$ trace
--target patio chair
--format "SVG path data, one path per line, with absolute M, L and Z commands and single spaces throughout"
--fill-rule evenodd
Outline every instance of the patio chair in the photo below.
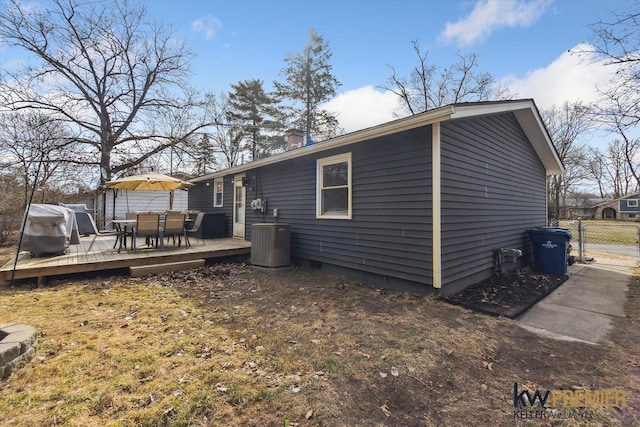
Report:
M 185 214 L 177 212 L 172 212 L 170 211 L 166 213 L 163 230 L 163 237 L 170 238 L 168 237 L 173 237 L 173 242 L 175 247 L 176 236 L 178 239 L 178 247 L 180 247 L 183 236 L 187 247 L 187 236 L 185 228 Z
M 188 239 L 188 236 L 192 234 L 195 236 L 197 242 L 198 240 L 197 233 L 199 232 L 204 216 L 204 212 L 199 212 L 197 215 L 192 227 L 188 230 L 187 229 L 186 238 L 186 244 L 190 247 L 190 243 Z M 203 239 L 203 244 L 205 243 Z
M 159 215 L 158 213 L 139 213 L 137 216 L 137 222 L 133 229 L 133 238 L 132 249 L 136 251 L 136 241 L 137 237 L 145 237 L 147 241 L 148 246 L 151 238 L 155 237 L 155 247 L 158 248 L 158 240 L 162 238 L 162 230 L 160 226 Z
M 118 230 L 105 230 L 99 231 L 92 216 L 90 215 L 86 215 L 89 219 L 89 227 L 92 227 L 92 234 L 94 235 L 92 240 L 87 250 L 86 249 L 86 254 L 88 254 L 92 248 L 98 236 L 116 236 L 116 241 L 114 244 L 114 250 L 116 245 L 120 239 L 120 235 Z
M 114 219 L 113 224 L 117 235 L 117 239 L 114 243 L 113 250 L 118 244 L 118 254 L 124 246 L 125 250 L 127 246 L 127 238 L 130 237 L 132 238 L 131 246 L 133 247 L 133 229 L 135 225 L 124 224 L 119 221 Z M 133 220 L 137 222 L 137 218 Z

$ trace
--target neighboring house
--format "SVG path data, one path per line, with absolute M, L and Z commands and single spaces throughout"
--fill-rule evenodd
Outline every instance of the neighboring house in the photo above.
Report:
M 521 248 L 525 253 L 524 261 L 529 260 L 530 248 L 526 229 L 547 224 L 546 181 L 548 175 L 562 173 L 563 167 L 533 100 L 455 104 L 370 128 L 190 180 L 197 185 L 189 189 L 189 208 L 226 214 L 228 235 L 250 240 L 252 223 L 272 222 L 275 209 L 280 222 L 291 224 L 291 254 L 295 260 L 374 285 L 423 293 L 435 289 L 448 294 L 492 275 L 495 250 L 501 248 Z M 250 209 L 253 200 L 267 201 L 265 212 Z M 289 146 L 297 145 L 299 134 L 289 139 Z
M 615 199 L 598 204 L 595 207 L 594 219 L 615 219 L 633 221 L 640 221 L 640 209 L 639 207 L 640 193 L 634 194 Z
M 567 198 L 564 202 L 564 206 L 561 206 L 560 210 L 561 212 L 560 217 L 563 219 L 594 219 L 596 213 L 597 205 L 605 202 L 605 199 L 600 199 L 581 197 L 583 198 Z

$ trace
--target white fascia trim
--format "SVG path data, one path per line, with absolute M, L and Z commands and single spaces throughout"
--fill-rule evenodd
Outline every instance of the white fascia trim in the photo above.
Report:
M 514 101 L 509 101 L 490 103 L 492 102 L 482 103 L 484 102 L 453 105 L 454 111 L 451 118 L 454 119 L 459 119 L 471 117 L 476 117 L 484 115 L 494 114 L 522 109 L 528 109 L 535 108 L 532 100 L 526 99 L 528 100 Z

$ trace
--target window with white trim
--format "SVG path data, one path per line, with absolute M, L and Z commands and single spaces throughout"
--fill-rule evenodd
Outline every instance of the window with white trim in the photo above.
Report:
M 628 214 L 628 219 L 637 219 L 637 214 L 633 213 L 629 213 L 631 214 Z
M 317 186 L 316 217 L 326 219 L 351 219 L 352 215 L 352 158 L 351 153 L 347 153 L 324 158 L 317 160 Z
M 627 206 L 630 207 L 638 207 L 638 200 L 636 199 L 630 199 L 628 200 L 627 201 Z
M 216 178 L 214 181 L 214 207 L 223 207 L 223 178 Z

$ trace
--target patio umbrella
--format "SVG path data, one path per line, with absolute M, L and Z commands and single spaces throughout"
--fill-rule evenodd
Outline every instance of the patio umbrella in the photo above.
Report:
M 185 189 L 194 185 L 194 184 L 166 175 L 154 172 L 151 172 L 143 174 L 130 176 L 106 182 L 107 187 L 117 189 L 140 191 L 170 191 L 178 189 Z
M 135 191 L 166 191 L 170 192 L 169 205 L 169 209 L 173 209 L 173 190 L 180 189 L 185 190 L 189 187 L 193 186 L 194 184 L 166 175 L 154 172 L 151 172 L 142 174 L 130 176 L 106 182 L 107 187 L 115 189 Z

